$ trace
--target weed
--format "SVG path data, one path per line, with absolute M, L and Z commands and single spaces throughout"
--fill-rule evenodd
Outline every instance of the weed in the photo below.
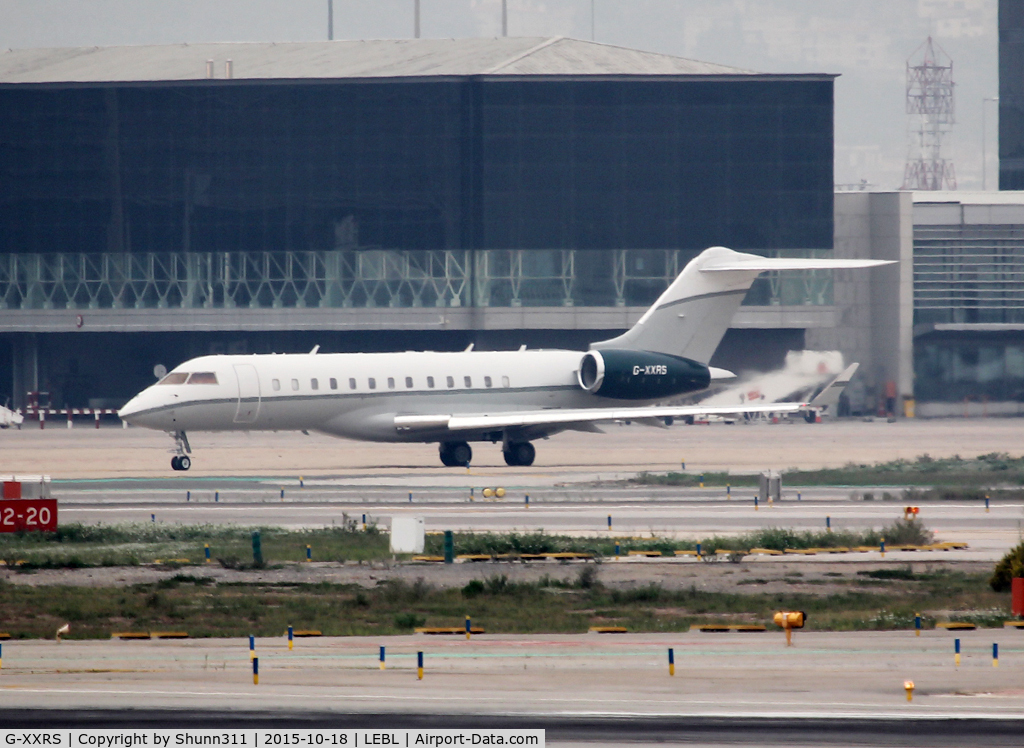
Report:
M 858 576 L 863 576 L 878 580 L 914 580 L 915 576 L 910 565 L 894 568 L 885 568 L 856 572 Z
M 483 594 L 484 590 L 484 584 L 479 580 L 473 579 L 463 587 L 461 591 L 464 598 L 471 599 Z
M 503 575 L 493 575 L 486 580 L 485 584 L 485 588 L 488 594 L 493 595 L 497 595 L 506 593 L 512 590 L 513 586 L 509 584 L 507 576 Z
M 588 590 L 600 586 L 600 582 L 597 567 L 592 565 L 585 565 L 578 572 L 574 585 L 577 589 Z
M 396 628 L 403 630 L 408 630 L 424 626 L 426 622 L 425 618 L 414 613 L 402 613 L 394 616 L 394 624 Z

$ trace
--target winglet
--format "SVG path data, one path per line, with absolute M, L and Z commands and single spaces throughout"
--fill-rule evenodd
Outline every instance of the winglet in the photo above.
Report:
M 853 363 L 842 372 L 834 379 L 819 393 L 809 402 L 809 406 L 821 409 L 835 409 L 838 404 L 840 396 L 853 377 L 859 366 L 859 363 Z

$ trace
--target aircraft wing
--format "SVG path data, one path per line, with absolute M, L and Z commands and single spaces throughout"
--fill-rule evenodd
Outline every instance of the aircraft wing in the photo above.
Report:
M 452 432 L 525 427 L 567 425 L 622 420 L 655 419 L 710 415 L 725 415 L 751 413 L 771 413 L 780 414 L 824 409 L 837 403 L 839 395 L 849 382 L 858 365 L 852 364 L 824 388 L 821 393 L 810 401 L 789 403 L 764 403 L 729 406 L 704 406 L 698 405 L 575 409 L 550 409 L 531 411 L 507 411 L 493 414 L 401 415 L 394 418 L 395 428 L 401 431 L 411 431 L 444 428 Z

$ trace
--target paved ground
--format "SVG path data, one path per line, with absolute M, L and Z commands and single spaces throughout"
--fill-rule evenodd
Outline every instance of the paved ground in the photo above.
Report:
M 529 468 L 506 468 L 498 445 L 475 444 L 471 481 L 462 469 L 441 467 L 435 445 L 405 445 L 352 442 L 314 434 L 282 433 L 196 433 L 189 436 L 195 453 L 190 476 L 335 476 L 364 484 L 470 486 L 489 476 L 520 487 L 622 477 L 642 470 L 663 471 L 677 468 L 683 459 L 691 471 L 726 470 L 751 473 L 767 468 L 840 466 L 848 462 L 868 463 L 928 454 L 935 456 L 972 456 L 993 452 L 1019 453 L 1024 433 L 1024 419 L 902 420 L 894 423 L 852 420 L 811 425 L 801 421 L 777 424 L 689 426 L 678 425 L 668 429 L 611 425 L 604 435 L 570 432 L 537 442 L 537 463 Z M 43 432 L 30 423 L 21 430 L 0 431 L 3 471 L 10 473 L 46 473 L 58 478 L 170 477 L 170 437 L 156 431 L 105 427 L 97 431 L 82 424 L 71 430 L 51 422 Z
M 958 717 L 996 722 L 1024 719 L 1023 632 L 990 630 L 963 634 L 964 664 L 955 670 L 949 633 L 797 633 L 795 648 L 784 648 L 780 634 L 476 637 L 472 642 L 415 637 L 302 640 L 291 654 L 280 639 L 260 641 L 261 684 L 252 686 L 245 641 L 5 642 L 0 680 L 3 708 L 72 710 L 86 708 L 253 710 L 285 717 L 312 709 L 331 714 L 406 714 L 550 717 L 581 725 L 587 718 L 614 718 L 640 732 L 657 720 L 709 719 L 738 725 L 740 719 L 819 719 L 811 743 L 906 744 L 859 740 L 820 725 L 894 719 L 902 726 L 886 734 L 906 734 L 907 719 Z M 0 433 L 3 472 L 67 478 L 62 518 L 111 521 L 159 515 L 157 521 L 222 521 L 322 525 L 341 513 L 423 514 L 432 529 L 536 527 L 585 534 L 607 533 L 607 514 L 613 514 L 615 534 L 662 533 L 694 536 L 772 526 L 820 527 L 829 515 L 837 528 L 885 525 L 899 514 L 899 503 L 851 501 L 845 492 L 821 492 L 755 513 L 749 505 L 700 492 L 628 491 L 592 488 L 592 482 L 678 468 L 754 472 L 766 468 L 839 466 L 849 461 L 868 463 L 903 457 L 1018 453 L 1024 421 L 966 420 L 676 427 L 667 430 L 612 426 L 606 435 L 564 434 L 538 444 L 538 463 L 530 468 L 507 469 L 496 446 L 478 445 L 472 471 L 440 468 L 432 445 L 375 445 L 296 434 L 194 434 L 195 468 L 186 477 L 169 471 L 168 437 L 136 429 L 26 429 Z M 978 556 L 956 555 L 957 564 L 987 563 L 1019 536 L 1024 510 L 1018 505 L 996 505 L 987 515 L 979 505 L 950 503 L 926 506 L 922 516 L 943 538 L 968 540 Z M 791 590 L 797 561 L 762 559 L 735 565 L 690 562 L 602 564 L 601 575 L 612 585 L 651 575 L 666 585 L 697 583 L 726 587 L 751 574 Z M 856 570 L 883 563 L 939 564 L 939 559 L 889 553 L 885 562 L 861 553 L 845 565 L 830 558 L 801 559 L 799 574 L 856 576 Z M 315 564 L 272 573 L 349 573 L 367 583 L 389 570 Z M 511 493 L 505 504 L 468 503 L 468 490 L 504 485 Z M 429 569 L 441 582 L 458 584 L 466 574 L 487 576 L 496 566 Z M 931 743 L 962 744 L 963 725 L 944 731 L 931 723 Z M 415 679 L 413 652 L 427 652 L 427 677 Z M 388 645 L 390 668 L 382 674 L 376 667 L 377 646 Z M 676 651 L 677 675 L 669 678 L 665 658 L 668 646 Z M 991 667 L 991 642 L 1001 642 L 1001 667 Z M 910 678 L 917 686 L 913 703 L 907 704 L 902 683 Z M 516 566 L 500 573 L 535 574 L 548 568 Z M 1015 744 L 993 734 L 979 730 L 988 745 Z M 758 744 L 756 725 L 736 742 Z M 711 745 L 725 733 L 696 731 Z M 165 574 L 154 570 L 114 570 L 114 574 Z M 528 491 L 535 496 L 530 510 L 518 503 Z M 419 575 L 425 567 L 404 567 L 400 573 Z M 220 503 L 208 495 L 223 490 Z
M 961 668 L 953 667 L 953 634 L 941 632 L 834 633 L 795 632 L 793 647 L 786 649 L 782 633 L 738 634 L 477 636 L 472 639 L 413 636 L 382 638 L 301 639 L 289 653 L 283 638 L 257 640 L 261 684 L 253 686 L 246 640 L 142 641 L 5 642 L 0 691 L 5 708 L 102 708 L 128 701 L 134 708 L 300 710 L 344 712 L 591 716 L 826 717 L 831 719 L 948 716 L 988 718 L 1024 717 L 1024 691 L 1020 676 L 1024 663 L 1024 632 L 1009 629 L 958 633 L 964 653 Z M 425 679 L 417 681 L 414 652 L 425 652 Z M 387 646 L 388 670 L 378 670 L 378 647 Z M 676 676 L 668 676 L 667 648 L 675 651 Z M 992 668 L 991 643 L 1000 643 L 1000 667 Z M 906 702 L 904 681 L 916 684 L 913 703 Z

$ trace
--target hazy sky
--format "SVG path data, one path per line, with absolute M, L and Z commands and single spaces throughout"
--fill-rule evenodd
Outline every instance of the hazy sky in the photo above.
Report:
M 853 183 L 864 179 L 879 188 L 890 189 L 900 186 L 907 149 L 908 116 L 904 113 L 906 60 L 930 33 L 954 61 L 957 120 L 944 151 L 955 163 L 960 189 L 981 189 L 982 99 L 998 95 L 996 0 L 508 0 L 509 35 L 591 37 L 591 8 L 596 41 L 699 59 L 766 72 L 822 72 L 842 74 L 836 83 L 836 183 Z M 300 41 L 327 38 L 327 0 L 0 0 L 0 48 L 113 45 L 222 41 Z M 400 38 L 413 36 L 413 0 L 334 0 L 335 39 Z M 421 0 L 422 37 L 494 36 L 500 33 L 501 0 Z M 996 184 L 996 104 L 987 106 L 988 186 Z

